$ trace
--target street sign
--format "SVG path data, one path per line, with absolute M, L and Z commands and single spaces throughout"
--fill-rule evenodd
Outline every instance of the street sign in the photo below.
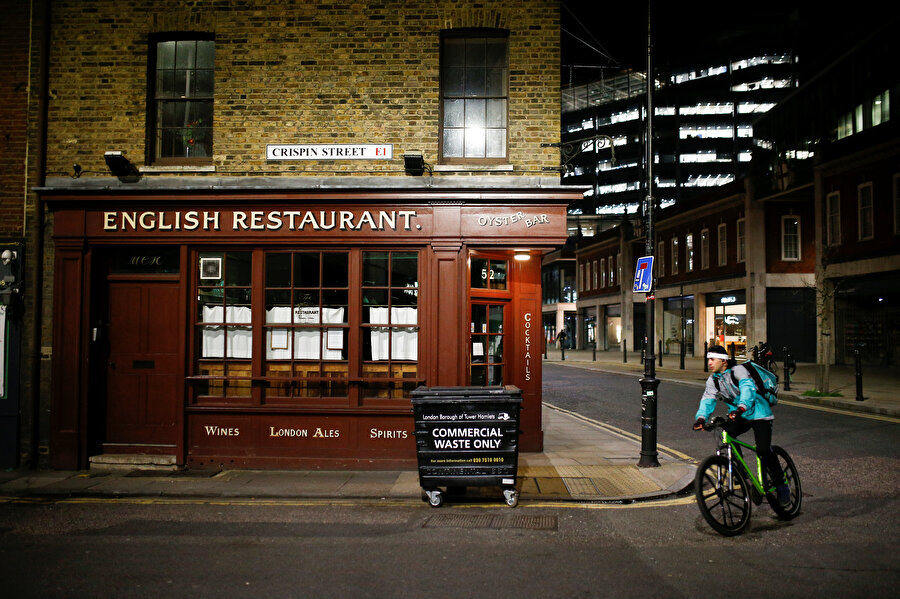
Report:
M 649 293 L 652 287 L 653 267 L 653 256 L 647 256 L 645 257 L 639 257 L 636 265 L 633 292 L 638 293 Z

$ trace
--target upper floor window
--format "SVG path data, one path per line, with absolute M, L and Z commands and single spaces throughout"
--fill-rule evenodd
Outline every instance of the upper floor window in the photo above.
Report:
M 659 241 L 657 245 L 657 254 L 656 258 L 657 270 L 657 277 L 662 278 L 665 274 L 665 241 Z
M 800 260 L 800 232 L 799 217 L 794 215 L 782 216 L 782 260 L 789 261 L 795 261 Z
M 685 268 L 686 272 L 692 272 L 694 268 L 694 257 L 693 234 L 689 233 L 690 234 L 686 234 L 685 241 L 685 245 L 686 259 Z
M 727 227 L 726 223 L 720 223 L 717 230 L 718 240 L 718 266 L 724 266 L 727 264 Z
M 149 110 L 148 123 L 149 144 L 153 162 L 183 164 L 191 162 L 210 163 L 213 150 L 213 113 L 215 44 L 211 36 L 191 35 L 157 40 L 151 47 L 151 91 L 152 105 Z
M 745 236 L 746 222 L 744 218 L 741 218 L 736 221 L 736 260 L 739 264 L 746 260 Z
M 893 197 L 894 219 L 894 234 L 900 234 L 900 174 L 898 174 L 893 176 Z
M 600 272 L 601 278 L 600 287 L 604 289 L 607 285 L 607 283 L 606 258 L 600 260 L 600 268 L 601 274 Z
M 709 268 L 709 230 L 704 228 L 701 232 L 701 268 L 705 269 Z
M 859 240 L 866 240 L 874 237 L 874 220 L 873 207 L 872 186 L 871 182 L 858 186 L 858 208 L 859 230 Z
M 509 68 L 508 63 L 508 32 L 501 30 L 475 30 L 445 31 L 442 40 L 441 71 L 441 94 L 442 102 L 441 161 L 445 163 L 468 163 L 472 162 L 501 163 L 507 160 L 507 117 Z
M 672 248 L 671 251 L 671 274 L 678 274 L 678 269 L 679 263 L 678 259 L 679 255 L 678 246 L 678 237 L 673 237 L 671 241 Z
M 826 196 L 826 236 L 825 241 L 828 246 L 837 245 L 841 243 L 840 210 L 840 192 L 832 192 Z

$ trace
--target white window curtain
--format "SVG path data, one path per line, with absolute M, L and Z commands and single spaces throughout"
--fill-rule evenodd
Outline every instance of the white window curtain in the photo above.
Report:
M 248 326 L 232 326 L 234 325 L 249 324 L 251 320 L 251 312 L 250 307 L 242 306 L 203 306 L 203 321 L 211 323 L 223 323 L 229 325 L 227 329 L 223 326 L 204 326 L 202 330 L 202 358 L 228 358 L 248 359 L 252 357 L 252 329 Z
M 289 328 L 272 328 L 267 331 L 266 358 L 274 360 L 292 358 L 310 360 L 342 360 L 343 328 L 327 328 L 323 336 L 321 328 L 309 328 L 295 329 L 292 336 Z M 292 312 L 295 324 L 343 324 L 345 308 L 341 307 L 320 309 L 316 307 L 273 307 L 266 312 L 266 320 L 267 324 L 291 324 Z
M 370 329 L 372 360 L 378 361 L 388 359 L 388 352 L 390 333 L 393 333 L 393 343 L 390 353 L 390 359 L 397 360 L 417 360 L 417 330 L 401 328 L 374 327 Z M 409 307 L 392 307 L 389 312 L 387 307 L 377 308 L 369 308 L 370 324 L 417 325 L 417 308 Z M 390 321 L 387 319 L 390 314 Z

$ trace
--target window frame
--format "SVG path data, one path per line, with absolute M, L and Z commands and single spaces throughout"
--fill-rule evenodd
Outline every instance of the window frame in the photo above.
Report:
M 871 182 L 867 182 L 857 186 L 857 209 L 858 231 L 858 241 L 865 241 L 874 239 L 875 235 L 874 228 L 874 199 L 873 186 Z M 863 200 L 865 196 L 868 200 L 868 206 L 863 206 Z
M 679 272 L 679 240 L 678 236 L 673 236 L 671 239 L 671 266 L 670 271 L 672 275 L 677 275 Z
M 701 246 L 700 250 L 701 256 L 701 269 L 708 269 L 710 265 L 709 228 L 703 228 L 700 233 L 700 242 Z
M 746 261 L 746 219 L 743 217 L 736 219 L 736 263 L 742 263 Z
M 148 40 L 146 122 L 145 134 L 146 164 L 157 166 L 204 166 L 213 164 L 213 154 L 215 146 L 214 124 L 215 118 L 215 34 L 207 32 L 169 32 L 167 33 L 151 34 Z M 166 99 L 157 96 L 157 83 L 158 46 L 162 43 L 181 41 L 213 41 L 213 61 L 212 94 L 208 96 L 196 96 Z M 209 127 L 203 127 L 209 130 L 209 139 L 210 147 L 207 156 L 159 156 L 160 150 L 158 139 L 161 126 L 158 116 L 160 102 L 192 102 L 209 102 L 212 122 Z
M 900 235 L 900 173 L 893 175 L 893 198 L 894 220 L 894 226 L 893 230 L 895 235 Z
M 840 200 L 840 191 L 834 191 L 826 195 L 825 200 L 825 244 L 827 247 L 836 246 L 841 244 Z
M 788 214 L 781 217 L 781 261 L 794 262 L 800 261 L 802 257 L 801 234 L 801 220 L 799 215 Z M 789 246 L 788 240 L 789 236 L 788 232 L 786 228 L 786 223 L 793 220 L 796 221 L 796 256 L 789 256 L 787 251 Z
M 193 406 L 226 406 L 253 408 L 268 405 L 300 409 L 325 409 L 408 410 L 410 392 L 425 381 L 421 351 L 416 350 L 416 359 L 395 357 L 392 344 L 397 331 L 415 331 L 417 340 L 422 338 L 423 309 L 423 248 L 394 245 L 369 249 L 354 247 L 312 245 L 281 248 L 202 247 L 192 251 L 191 297 L 190 303 L 192 318 L 188 403 Z M 288 287 L 267 281 L 266 258 L 274 254 L 290 254 L 293 270 L 294 256 L 310 253 L 324 254 L 347 253 L 349 268 L 346 289 L 326 284 L 323 276 L 317 286 L 297 285 L 293 277 Z M 296 290 L 317 290 L 321 293 L 328 290 L 347 291 L 347 310 L 342 323 L 325 322 L 321 315 L 319 322 L 302 323 L 294 317 L 287 323 L 266 320 L 270 291 L 290 293 L 289 309 L 298 308 Z M 293 330 L 320 329 L 319 343 L 326 347 L 328 329 L 347 330 L 343 338 L 346 356 L 328 358 L 321 349 L 318 358 L 297 357 Z M 385 324 L 366 322 L 365 290 L 374 287 L 385 290 L 389 307 L 415 305 L 415 323 L 398 322 L 388 308 L 388 320 Z M 386 286 L 364 285 L 364 262 L 366 252 L 387 252 L 390 269 Z M 218 295 L 225 293 L 221 306 L 235 305 L 250 306 L 250 320 L 229 324 L 228 317 L 207 320 L 203 307 L 220 305 Z M 376 359 L 366 355 L 364 337 L 377 327 L 389 330 L 387 357 Z M 393 276 L 394 254 L 415 254 L 415 282 L 401 286 Z M 293 340 L 290 358 L 267 356 L 268 348 L 284 350 L 270 346 L 267 331 L 289 328 Z M 228 356 L 227 328 L 246 330 L 251 335 L 250 356 Z M 229 283 L 229 254 L 249 256 L 249 282 Z M 227 331 L 223 356 L 205 354 L 203 331 L 217 328 Z M 201 258 L 221 253 L 221 284 L 201 281 Z M 289 385 L 329 387 L 327 393 L 281 392 Z M 397 303 L 391 294 L 412 289 L 417 300 L 411 304 Z M 245 290 L 246 300 L 235 304 L 227 293 L 232 290 Z M 213 302 L 200 300 L 204 291 L 213 298 Z M 318 307 L 326 306 L 324 295 L 319 295 Z M 302 371 L 295 368 L 297 364 L 314 365 Z M 343 370 L 324 367 L 330 364 L 344 365 Z M 273 364 L 290 365 L 289 369 L 269 367 Z M 340 394 L 333 393 L 335 386 L 347 388 Z M 320 261 L 320 273 L 327 263 Z M 383 368 L 366 368 L 373 364 Z
M 662 278 L 665 274 L 665 251 L 666 241 L 657 241 L 657 255 L 656 259 L 657 269 L 657 277 Z
M 510 134 L 509 112 L 510 96 L 510 30 L 495 28 L 459 28 L 441 30 L 439 73 L 439 100 L 438 163 L 444 165 L 504 165 L 509 163 Z M 445 76 L 448 68 L 446 44 L 448 40 L 460 40 L 474 40 L 503 39 L 505 43 L 505 52 L 504 65 L 500 68 L 503 72 L 501 86 L 504 92 L 500 95 L 484 93 L 469 95 L 464 88 L 462 94 L 451 94 L 446 91 Z M 463 119 L 465 119 L 465 101 L 489 100 L 502 100 L 504 104 L 502 119 L 503 127 L 489 127 L 504 131 L 503 156 L 487 157 L 487 138 L 485 134 L 485 156 L 466 156 L 465 134 L 464 133 L 462 156 L 447 156 L 445 150 L 445 121 L 447 117 L 447 100 L 463 100 Z M 463 69 L 476 68 L 465 63 Z M 485 73 L 485 85 L 487 85 L 487 73 Z M 487 119 L 487 103 L 484 110 Z M 486 63 L 483 68 L 488 69 Z M 466 129 L 464 122 L 462 129 Z M 452 129 L 458 127 L 446 127 Z
M 687 233 L 685 236 L 685 272 L 688 273 L 693 272 L 694 268 L 694 254 L 693 233 Z
M 718 266 L 727 266 L 727 223 L 720 223 L 717 227 L 717 262 Z

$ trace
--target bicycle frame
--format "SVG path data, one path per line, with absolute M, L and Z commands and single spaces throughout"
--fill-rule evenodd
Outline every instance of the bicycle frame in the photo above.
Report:
M 721 455 L 724 450 L 731 465 L 735 460 L 743 466 L 745 471 L 749 477 L 751 483 L 758 492 L 763 495 L 774 490 L 774 486 L 770 489 L 764 489 L 762 484 L 763 478 L 762 467 L 762 463 L 755 446 L 739 440 L 729 434 L 723 429 L 721 432 L 720 444 L 716 451 L 717 455 Z M 755 474 L 743 457 L 740 452 L 735 450 L 738 446 L 748 449 L 754 453 L 756 465 L 756 472 Z

